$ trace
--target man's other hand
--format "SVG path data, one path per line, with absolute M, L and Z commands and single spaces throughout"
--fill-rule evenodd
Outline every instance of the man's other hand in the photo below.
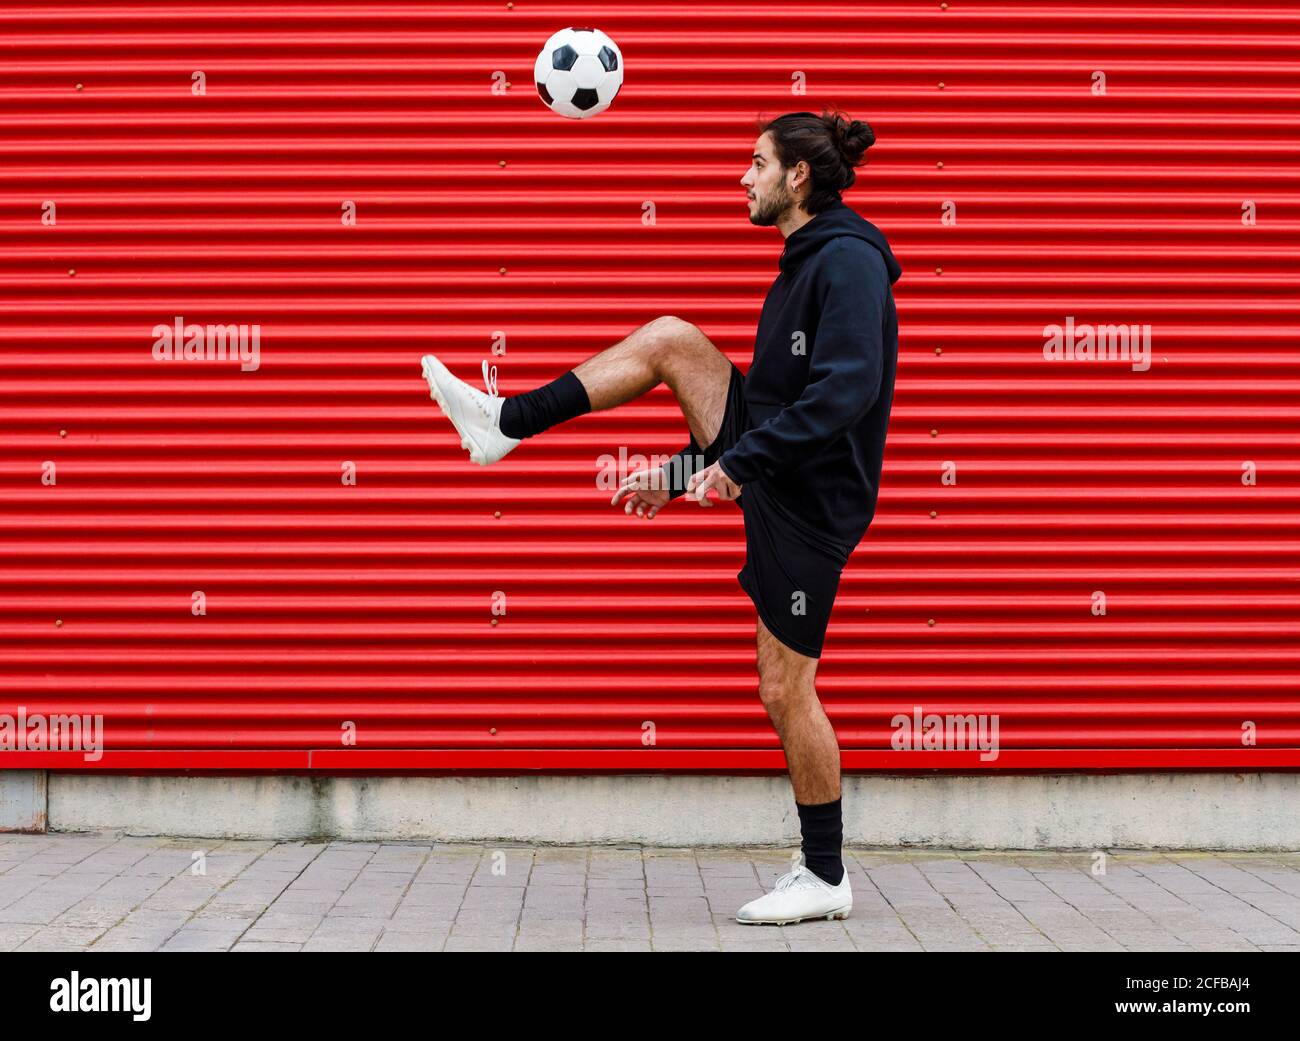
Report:
M 630 515 L 635 511 L 636 516 L 651 520 L 669 500 L 667 476 L 661 468 L 641 470 L 624 478 L 611 500 L 611 505 L 616 505 L 625 500 L 624 513 Z

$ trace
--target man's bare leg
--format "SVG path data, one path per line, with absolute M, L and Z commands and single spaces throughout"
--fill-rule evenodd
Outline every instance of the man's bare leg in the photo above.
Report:
M 638 328 L 620 342 L 579 364 L 573 371 L 586 390 L 593 411 L 609 409 L 643 395 L 662 382 L 672 390 L 687 421 L 691 433 L 701 447 L 707 447 L 718 435 L 724 415 L 732 364 L 695 325 L 673 316 L 662 316 Z
M 786 757 L 796 803 L 818 805 L 841 797 L 840 755 L 836 736 L 815 690 L 814 681 L 818 660 L 798 653 L 776 639 L 759 618 L 757 624 L 757 659 L 760 682 L 759 695 L 780 739 Z
M 815 690 L 814 679 L 818 660 L 798 653 L 779 641 L 759 618 L 757 622 L 757 657 L 760 697 L 780 739 L 785 754 L 799 818 L 806 866 L 830 885 L 838 885 L 843 877 L 842 846 L 843 832 L 840 755 L 837 738 Z

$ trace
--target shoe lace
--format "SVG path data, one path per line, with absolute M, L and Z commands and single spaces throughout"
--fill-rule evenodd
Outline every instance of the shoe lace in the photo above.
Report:
M 774 891 L 781 891 L 789 889 L 815 888 L 817 884 L 814 878 L 813 873 L 800 863 L 791 871 L 781 876 L 775 884 Z
M 484 359 L 482 363 L 482 370 L 483 380 L 486 392 L 476 392 L 470 395 L 485 417 L 491 420 L 494 414 L 494 403 L 500 398 L 497 386 L 497 367 Z

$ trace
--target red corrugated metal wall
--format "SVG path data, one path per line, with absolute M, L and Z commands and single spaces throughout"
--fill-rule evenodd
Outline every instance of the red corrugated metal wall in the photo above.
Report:
M 6 7 L 0 15 L 0 347 L 4 376 L 0 486 L 0 713 L 102 712 L 107 753 L 0 751 L 0 766 L 112 769 L 778 769 L 784 760 L 755 692 L 752 608 L 734 580 L 744 552 L 739 512 L 676 503 L 650 524 L 613 512 L 595 482 L 602 454 L 674 452 L 686 429 L 665 389 L 621 410 L 580 418 L 486 471 L 469 464 L 428 396 L 418 357 L 432 348 L 468 379 L 504 333 L 498 383 L 507 394 L 541 383 L 660 313 L 694 320 L 743 368 L 781 244 L 778 232 L 748 225 L 741 188 L 756 116 L 835 103 L 870 120 L 880 140 L 848 201 L 887 232 L 902 263 L 898 384 L 878 517 L 844 575 L 818 682 L 851 769 L 1300 766 L 1297 516 L 1300 17 L 1293 5 L 583 4 L 428 6 L 148 4 Z M 611 110 L 581 123 L 549 114 L 530 83 L 534 55 L 553 30 L 596 24 L 622 45 L 627 79 Z M 1001 755 L 891 749 L 891 717 L 922 711 L 999 713 Z M 152 328 L 183 321 L 261 325 L 260 365 L 155 361 Z M 1064 323 L 1151 326 L 1151 364 L 1045 358 L 1045 327 Z

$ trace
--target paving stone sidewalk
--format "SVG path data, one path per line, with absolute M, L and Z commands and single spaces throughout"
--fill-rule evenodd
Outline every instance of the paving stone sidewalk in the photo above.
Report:
M 790 867 L 791 850 L 363 842 L 233 841 L 90 834 L 0 835 L 0 951 L 135 951 L 773 950 L 902 951 L 963 950 L 1231 950 L 1300 951 L 1300 853 L 1106 851 L 1103 873 L 1093 874 L 1097 855 L 1089 852 L 991 852 L 851 849 L 845 852 L 855 900 L 849 920 L 781 926 L 742 926 L 731 916 Z

